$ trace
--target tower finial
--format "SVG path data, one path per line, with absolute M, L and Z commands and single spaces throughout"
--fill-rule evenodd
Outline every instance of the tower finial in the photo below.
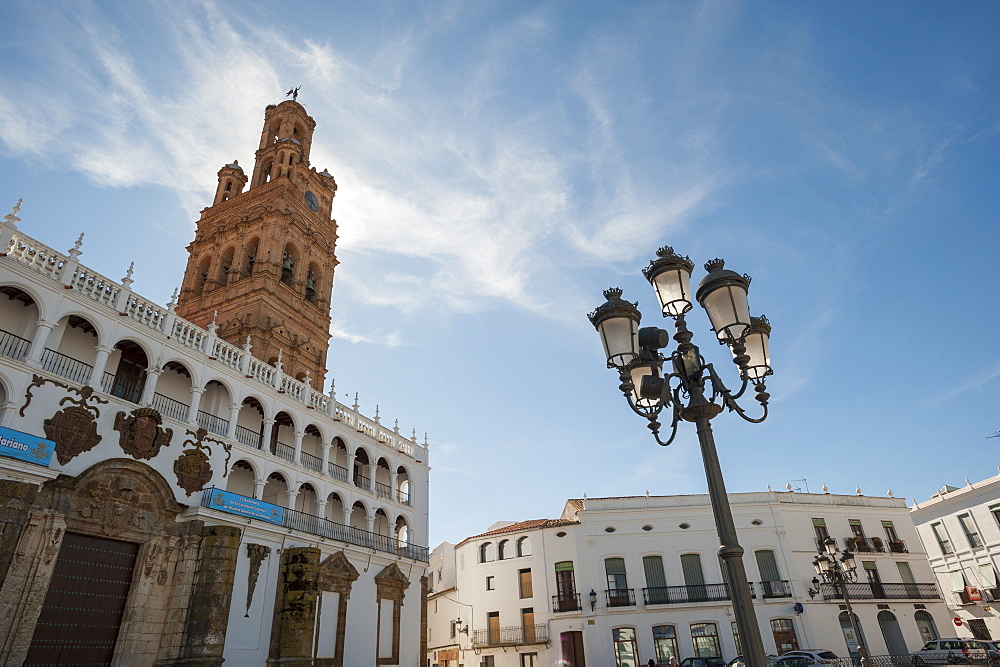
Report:
M 5 216 L 5 220 L 8 224 L 16 226 L 16 223 L 22 221 L 16 214 L 20 212 L 23 198 L 19 198 L 16 204 L 12 208 L 11 213 Z
M 126 276 L 122 279 L 122 283 L 127 289 L 134 282 L 132 278 L 134 270 L 134 261 L 132 261 L 129 266 L 126 272 Z
M 302 86 L 298 86 L 291 89 L 286 93 L 285 97 L 292 97 L 293 101 L 297 101 L 297 97 L 299 90 Z
M 81 248 L 84 236 L 84 233 L 80 233 L 72 249 L 67 252 L 75 259 L 82 253 Z

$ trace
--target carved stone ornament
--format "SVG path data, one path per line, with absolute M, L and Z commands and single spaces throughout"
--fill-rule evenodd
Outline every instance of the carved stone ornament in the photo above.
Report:
M 210 455 L 212 453 L 210 447 L 207 443 L 212 443 L 220 445 L 226 453 L 226 458 L 224 464 L 223 478 L 228 475 L 229 463 L 231 457 L 232 445 L 223 441 L 214 438 L 208 437 L 208 431 L 202 427 L 195 430 L 187 429 L 186 434 L 194 438 L 185 440 L 183 444 L 206 452 Z
M 253 596 L 258 579 L 260 567 L 263 561 L 268 557 L 271 550 L 269 546 L 257 544 L 253 544 L 247 543 L 247 553 L 250 563 L 250 567 L 248 575 L 248 586 L 245 617 L 249 619 L 249 610 L 251 606 Z
M 96 485 L 90 489 L 91 500 L 88 505 L 79 510 L 80 516 L 95 521 L 100 525 L 105 535 L 115 537 L 128 528 L 145 529 L 146 513 L 141 511 L 138 505 L 139 500 L 135 495 L 135 482 L 127 478 L 117 478 L 110 488 Z
M 50 418 L 43 421 L 43 427 L 46 437 L 56 443 L 55 453 L 60 464 L 64 465 L 80 454 L 94 448 L 103 438 L 97 431 L 96 419 L 101 415 L 96 405 L 91 405 L 87 402 L 92 399 L 98 404 L 109 402 L 93 394 L 93 389 L 88 386 L 77 388 L 35 374 L 26 390 L 25 401 L 19 412 L 21 417 L 32 400 L 32 389 L 49 383 L 79 395 L 78 399 L 68 396 L 63 397 L 59 402 L 60 407 L 67 402 L 75 404 L 56 413 Z
M 402 603 L 406 588 L 409 588 L 410 583 L 406 576 L 402 573 L 396 563 L 389 563 L 375 578 L 377 588 L 378 600 L 394 600 Z
M 114 426 L 115 430 L 120 432 L 119 444 L 125 453 L 137 459 L 149 460 L 157 455 L 161 447 L 168 446 L 172 437 L 172 429 L 164 429 L 160 426 L 162 422 L 162 418 L 159 412 L 151 408 L 139 408 L 132 411 L 129 417 L 123 411 L 117 413 Z
M 173 468 L 178 480 L 178 485 L 183 488 L 188 496 L 197 491 L 202 490 L 207 482 L 211 480 L 213 473 L 208 457 L 205 453 L 198 449 L 189 448 L 183 451 L 180 457 L 174 461 Z
M 354 582 L 359 578 L 360 573 L 350 562 L 342 550 L 326 558 L 320 566 L 319 583 L 320 590 L 339 593 L 343 599 L 348 599 Z

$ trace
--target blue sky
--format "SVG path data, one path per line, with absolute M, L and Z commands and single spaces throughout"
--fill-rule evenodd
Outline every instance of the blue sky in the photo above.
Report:
M 311 163 L 334 174 L 340 187 L 333 206 L 340 233 L 329 366 L 340 398 L 359 392 L 362 409 L 430 435 L 432 470 L 430 546 L 480 532 L 495 521 L 555 517 L 568 497 L 703 492 L 706 484 L 691 425 L 666 450 L 656 445 L 622 400 L 586 316 L 612 284 L 640 303 L 647 324 L 671 325 L 656 315 L 655 297 L 639 272 L 660 245 L 670 244 L 700 265 L 716 256 L 753 277 L 751 307 L 772 321 L 772 415 L 759 426 L 725 414 L 713 421 L 729 491 L 800 488 L 926 498 L 938 487 L 996 474 L 1000 372 L 996 271 L 1000 107 L 997 3 L 599 2 L 297 2 L 4 2 L 0 7 L 0 181 L 4 206 L 24 197 L 21 230 L 64 252 L 85 231 L 83 262 L 117 280 L 135 260 L 135 290 L 164 304 L 179 283 L 198 212 L 211 201 L 217 168 L 235 158 L 251 165 L 266 104 L 278 102 L 291 85 L 318 124 Z M 732 367 L 699 309 L 688 320 L 705 354 L 733 378 Z

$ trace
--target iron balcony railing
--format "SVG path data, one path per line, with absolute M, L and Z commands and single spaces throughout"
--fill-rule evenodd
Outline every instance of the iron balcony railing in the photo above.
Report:
M 793 597 L 792 589 L 789 581 L 785 580 L 759 581 L 763 598 L 767 599 Z
M 138 404 L 142 394 L 143 382 L 134 378 L 130 378 L 119 376 L 109 372 L 105 372 L 102 381 L 102 386 L 105 392 L 112 395 L 134 404 Z
M 300 452 L 301 460 L 301 464 L 305 467 L 316 472 L 322 472 L 322 459 L 306 452 Z
M 543 624 L 513 626 L 474 630 L 472 641 L 474 647 L 489 647 L 512 646 L 531 644 L 542 644 L 548 642 L 548 626 Z
M 42 353 L 40 361 L 43 369 L 82 385 L 87 382 L 93 370 L 92 366 L 51 349 L 46 348 Z
M 633 589 L 606 589 L 606 603 L 608 607 L 616 607 L 635 606 L 635 599 Z
M 377 497 L 379 497 L 391 500 L 393 499 L 392 489 L 389 485 L 376 481 L 375 484 L 375 492 Z
M 186 421 L 189 409 L 188 405 L 181 402 L 158 393 L 154 393 L 152 407 L 163 415 L 178 421 L 182 422 Z
M 580 593 L 572 593 L 552 596 L 552 604 L 553 612 L 564 612 L 577 611 L 581 610 Z
M 26 355 L 30 345 L 30 341 L 5 330 L 0 330 L 0 354 L 18 361 L 22 361 Z
M 722 601 L 731 599 L 728 588 L 723 582 L 716 584 L 707 584 L 643 588 L 644 604 L 650 605 L 659 604 L 680 604 L 700 602 Z
M 397 500 L 401 503 L 407 505 L 411 505 L 410 493 L 407 491 L 399 490 L 397 493 Z
M 249 447 L 260 449 L 262 448 L 262 436 L 260 432 L 238 425 L 235 427 L 235 437 L 237 441 Z
M 370 488 L 370 478 L 357 472 L 354 477 L 354 485 L 366 490 Z
M 429 548 L 410 544 L 389 536 L 369 532 L 363 529 L 341 524 L 296 510 L 283 508 L 281 525 L 286 528 L 294 529 L 362 547 L 393 554 L 425 562 L 429 561 Z M 213 487 L 202 491 L 201 506 L 215 510 L 244 516 L 239 512 L 212 504 L 213 496 L 221 491 Z M 254 504 L 266 507 L 279 507 L 272 504 L 253 499 Z
M 904 541 L 900 539 L 893 540 L 887 540 L 888 550 L 892 553 L 908 553 L 908 551 Z
M 328 462 L 328 472 L 331 477 L 343 482 L 348 482 L 348 478 L 347 469 L 344 467 L 336 464 L 332 462 Z
M 285 460 L 294 462 L 294 447 L 281 442 L 275 441 L 273 446 L 272 453 L 281 458 L 285 459 Z
M 885 551 L 885 547 L 881 538 L 870 538 L 856 537 L 855 536 L 843 538 L 845 548 L 856 553 L 881 553 Z
M 859 582 L 843 584 L 847 587 L 847 593 L 852 600 L 858 599 L 942 599 L 935 583 L 866 583 Z M 824 599 L 831 600 L 844 598 L 833 584 L 823 583 L 820 588 L 821 593 Z
M 223 436 L 227 436 L 229 421 L 215 415 L 199 410 L 197 417 L 197 422 L 200 427 L 212 433 Z

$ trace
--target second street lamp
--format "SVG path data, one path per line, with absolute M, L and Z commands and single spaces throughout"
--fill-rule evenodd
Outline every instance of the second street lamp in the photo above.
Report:
M 850 600 L 848 584 L 857 581 L 857 569 L 854 554 L 850 550 L 839 551 L 833 538 L 827 537 L 818 548 L 819 554 L 813 561 L 813 565 L 819 577 L 812 580 L 813 587 L 808 590 L 811 599 L 822 591 L 821 584 L 825 583 L 833 586 L 836 596 L 842 597 L 857 644 L 857 649 L 862 667 L 869 665 L 868 651 Z
M 720 546 L 719 550 L 748 667 L 768 666 L 743 561 L 744 549 L 739 545 L 710 422 L 725 408 L 756 424 L 766 419 L 768 398 L 763 378 L 771 374 L 768 342 L 770 327 L 765 317 L 751 317 L 747 299 L 750 277 L 725 269 L 721 258 L 706 263 L 707 274 L 702 280 L 694 296 L 707 313 L 719 343 L 729 346 L 743 386 L 733 393 L 724 384 L 711 363 L 705 362 L 687 327 L 685 316 L 693 307 L 690 279 L 694 266 L 689 258 L 676 254 L 671 247 L 662 247 L 643 273 L 656 292 L 663 316 L 674 318 L 676 348 L 667 354 L 660 352 L 669 345 L 670 333 L 656 327 L 639 328 L 641 317 L 636 304 L 621 299 L 622 291 L 614 287 L 603 292 L 607 300 L 588 316 L 601 337 L 608 367 L 619 371 L 620 388 L 632 410 L 645 419 L 657 443 L 666 447 L 674 440 L 680 420 L 696 424 Z M 750 417 L 737 402 L 751 385 L 763 410 L 759 417 Z M 665 409 L 670 417 L 670 436 L 661 440 L 659 416 Z

